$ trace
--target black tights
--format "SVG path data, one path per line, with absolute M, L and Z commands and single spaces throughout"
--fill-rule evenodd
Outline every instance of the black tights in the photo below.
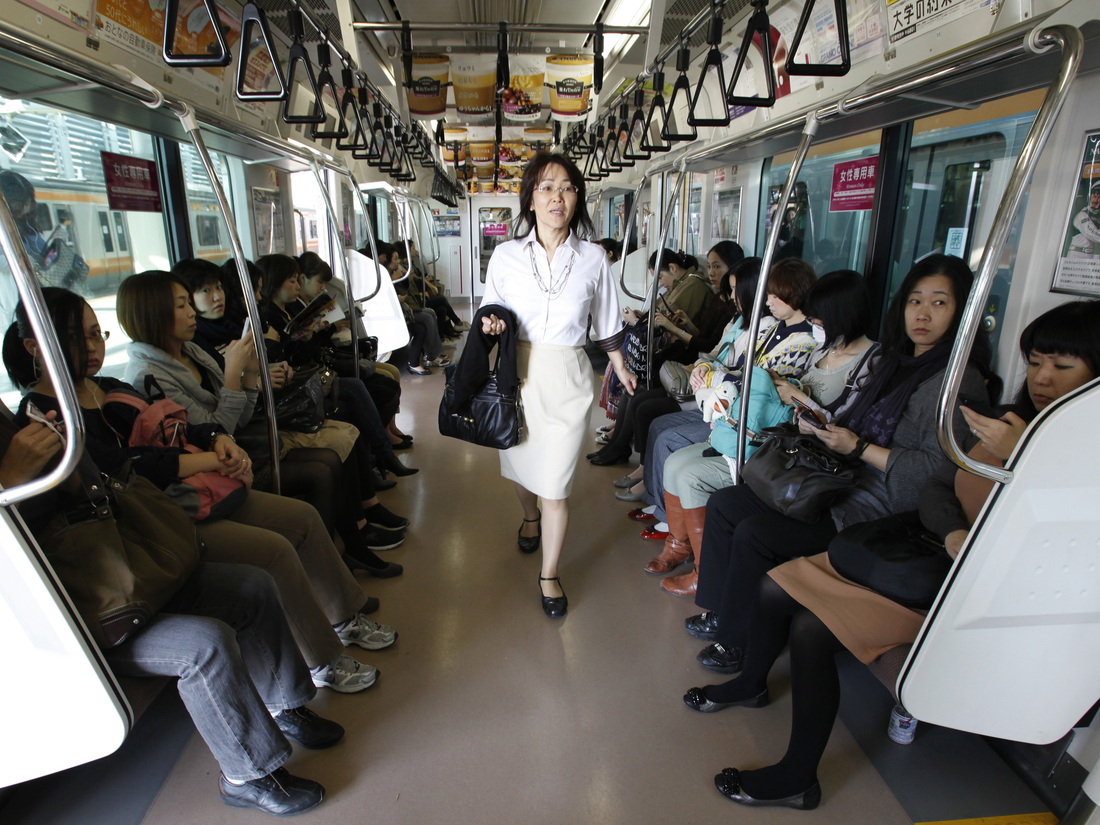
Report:
M 729 702 L 757 696 L 767 685 L 767 676 L 788 640 L 790 649 L 793 715 L 790 739 L 786 754 L 778 763 L 758 770 L 741 772 L 742 788 L 757 799 L 776 799 L 799 793 L 817 781 L 816 773 L 838 712 L 840 692 L 835 656 L 845 648 L 823 622 L 789 595 L 770 577 L 764 576 L 750 618 L 748 647 L 743 669 L 739 677 L 723 684 L 705 687 L 706 698 L 716 702 Z

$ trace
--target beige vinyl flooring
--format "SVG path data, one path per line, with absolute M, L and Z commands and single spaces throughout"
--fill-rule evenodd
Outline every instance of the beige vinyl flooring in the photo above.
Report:
M 322 691 L 311 707 L 347 728 L 345 741 L 325 752 L 296 748 L 287 769 L 325 784 L 326 800 L 300 821 L 379 825 L 617 823 L 906 823 L 908 817 L 843 725 L 837 723 L 820 772 L 824 801 L 816 812 L 741 808 L 715 791 L 711 777 L 725 766 L 753 767 L 771 763 L 783 754 L 789 729 L 790 697 L 785 656 L 772 674 L 772 706 L 758 710 L 733 708 L 711 716 L 691 712 L 680 700 L 685 689 L 725 678 L 705 671 L 694 660 L 701 643 L 687 635 L 681 621 L 696 611 L 691 600 L 671 597 L 642 568 L 659 546 L 638 537 L 638 527 L 624 516 L 631 506 L 615 500 L 611 482 L 624 473 L 624 465 L 597 469 L 582 460 L 571 497 L 572 517 L 561 573 L 571 606 L 565 620 L 550 620 L 542 613 L 537 586 L 539 558 L 518 553 L 515 538 L 521 516 L 510 483 L 500 478 L 496 452 L 439 436 L 435 421 L 444 376 L 440 370 L 430 377 L 403 376 L 404 401 L 398 422 L 417 439 L 402 459 L 421 470 L 381 496 L 386 505 L 413 520 L 406 543 L 385 556 L 406 566 L 404 575 L 394 579 L 359 578 L 365 590 L 383 601 L 377 618 L 398 628 L 400 639 L 387 651 L 353 653 L 382 669 L 378 683 L 365 693 L 348 696 Z M 147 825 L 272 822 L 265 814 L 223 807 L 217 791 L 218 766 L 200 738 L 194 735 L 143 821 Z M 597 408 L 592 427 L 605 420 Z

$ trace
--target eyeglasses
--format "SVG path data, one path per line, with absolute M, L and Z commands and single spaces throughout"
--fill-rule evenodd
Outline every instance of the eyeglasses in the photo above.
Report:
M 571 185 L 567 185 L 556 187 L 550 184 L 541 184 L 534 190 L 545 195 L 550 195 L 556 191 L 563 196 L 574 196 L 578 195 L 579 191 L 577 187 Z
M 106 342 L 110 336 L 110 331 L 102 331 L 100 332 L 95 332 L 85 335 L 86 340 L 90 343 L 97 341 Z

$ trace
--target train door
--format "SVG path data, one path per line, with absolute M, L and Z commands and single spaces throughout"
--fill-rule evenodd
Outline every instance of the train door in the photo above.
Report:
M 476 245 L 479 261 L 479 279 L 474 285 L 475 298 L 483 295 L 488 263 L 494 250 L 510 237 L 513 218 L 513 208 L 509 206 L 480 206 L 477 210 L 477 236 Z
M 100 233 L 100 238 L 105 260 L 105 273 L 108 286 L 116 286 L 129 271 L 128 260 L 124 262 L 122 253 L 119 249 L 117 241 L 118 234 L 112 220 L 112 214 L 107 209 L 98 209 L 96 215 L 97 223 Z

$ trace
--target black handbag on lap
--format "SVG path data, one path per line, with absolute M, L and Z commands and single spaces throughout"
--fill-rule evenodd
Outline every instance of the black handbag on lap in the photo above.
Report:
M 852 582 L 862 585 L 904 606 L 916 609 L 927 609 L 931 607 L 953 563 L 943 543 L 921 524 L 918 513 L 913 511 L 847 527 L 832 539 L 828 548 L 829 559 L 836 572 Z
M 742 470 L 743 480 L 760 499 L 777 511 L 800 521 L 815 523 L 833 502 L 857 485 L 859 464 L 831 451 L 815 437 L 802 435 L 793 424 L 761 429 L 760 433 L 766 440 L 745 463 Z
M 479 445 L 499 449 L 507 449 L 521 442 L 523 435 L 523 417 L 517 389 L 512 394 L 499 390 L 497 370 L 493 370 L 488 379 L 478 392 L 460 404 L 455 399 L 455 375 L 458 364 L 452 364 L 445 368 L 446 386 L 439 410 L 439 429 L 441 434 Z

